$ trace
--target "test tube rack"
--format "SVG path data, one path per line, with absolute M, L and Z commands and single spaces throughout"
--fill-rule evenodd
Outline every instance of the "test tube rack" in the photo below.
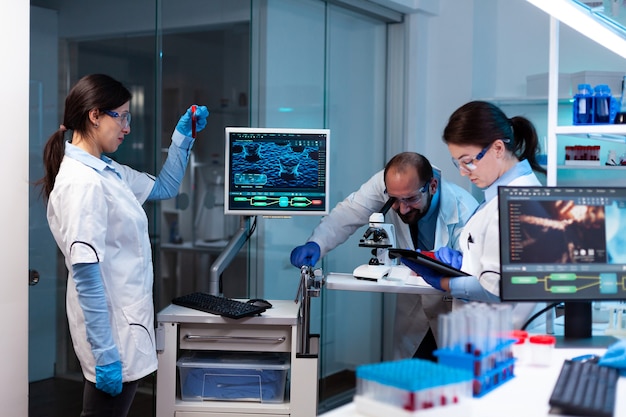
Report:
M 458 411 L 452 412 L 461 406 L 463 398 L 471 398 L 472 382 L 472 373 L 467 370 L 451 367 L 420 359 L 405 359 L 403 360 L 363 365 L 356 368 L 357 380 L 355 402 L 358 411 L 362 414 L 370 416 L 390 415 L 399 416 L 426 416 L 428 412 L 437 410 L 437 416 L 441 416 L 440 411 L 451 411 L 451 415 L 459 415 Z
M 513 354 L 512 347 L 516 340 L 514 339 L 500 339 L 493 350 L 482 352 L 481 350 L 473 348 L 471 344 L 467 345 L 464 350 L 458 347 L 445 348 L 436 350 L 434 354 L 438 359 L 438 363 L 453 368 L 469 371 L 473 374 L 472 391 L 473 397 L 477 398 L 481 397 L 514 377 L 514 370 L 515 358 Z

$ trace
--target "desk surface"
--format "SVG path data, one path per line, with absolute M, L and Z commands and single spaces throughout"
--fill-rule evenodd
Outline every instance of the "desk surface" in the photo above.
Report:
M 354 291 L 377 292 L 400 293 L 419 294 L 437 294 L 442 295 L 443 293 L 424 282 L 423 284 L 413 285 L 405 284 L 404 281 L 383 279 L 376 281 L 363 280 L 355 278 L 352 274 L 344 273 L 329 273 L 326 277 L 325 285 L 327 289 L 336 290 L 347 290 Z M 415 280 L 420 279 L 419 277 L 414 277 Z
M 157 315 L 157 322 L 183 323 L 239 324 L 287 325 L 293 325 L 297 324 L 297 320 L 299 305 L 292 300 L 269 300 L 273 307 L 267 310 L 259 316 L 246 317 L 239 319 L 232 319 L 172 304 L 160 311 Z
M 589 353 L 602 354 L 605 349 L 554 349 L 552 357 L 552 364 L 547 367 L 540 367 L 528 365 L 520 365 L 515 368 L 515 377 L 481 398 L 472 398 L 467 403 L 467 410 L 463 412 L 463 417 L 556 417 L 555 413 L 550 415 L 548 401 L 564 360 Z M 624 378 L 619 379 L 615 412 L 615 416 L 626 416 L 626 382 Z M 323 417 L 363 417 L 356 410 L 354 404 L 350 403 L 329 412 L 322 414 Z M 434 417 L 441 415 L 432 410 L 428 410 L 434 412 L 427 415 Z

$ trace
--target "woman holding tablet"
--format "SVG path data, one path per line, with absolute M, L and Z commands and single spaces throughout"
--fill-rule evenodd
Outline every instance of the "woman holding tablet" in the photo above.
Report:
M 495 105 L 482 101 L 472 101 L 458 108 L 450 117 L 442 138 L 448 147 L 453 163 L 463 176 L 468 176 L 471 182 L 484 191 L 484 201 L 466 224 L 460 237 L 461 253 L 446 247 L 436 250 L 437 258 L 471 275 L 468 276 L 445 277 L 408 258 L 402 258 L 402 262 L 419 274 L 434 287 L 450 293 L 457 304 L 462 301 L 499 302 L 500 254 L 499 225 L 497 188 L 504 185 L 515 186 L 542 185 L 533 171 L 545 173 L 545 169 L 540 166 L 536 158 L 539 150 L 537 133 L 534 126 L 527 118 L 520 116 L 509 118 Z M 519 303 L 514 309 L 514 327 L 520 328 L 537 307 L 534 303 Z

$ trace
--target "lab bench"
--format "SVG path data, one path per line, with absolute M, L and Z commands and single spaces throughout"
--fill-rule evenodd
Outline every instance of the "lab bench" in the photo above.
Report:
M 550 417 L 565 416 L 551 412 L 549 404 L 549 399 L 561 369 L 564 360 L 587 354 L 602 355 L 605 350 L 596 348 L 557 348 L 552 352 L 550 361 L 548 366 L 539 366 L 528 364 L 515 367 L 515 377 L 481 398 L 471 398 L 464 405 L 462 411 L 456 410 L 455 415 L 478 417 L 499 417 L 503 416 L 512 417 Z M 350 403 L 320 415 L 320 417 L 365 417 L 365 414 L 359 412 L 355 403 Z M 618 382 L 614 417 L 626 415 L 626 383 L 623 377 Z M 429 410 L 422 410 L 424 416 L 435 417 L 452 415 L 446 407 L 440 407 Z M 399 409 L 398 415 L 405 415 L 409 414 Z
M 319 336 L 309 336 L 308 342 L 303 342 L 300 305 L 292 300 L 270 300 L 273 306 L 261 315 L 239 319 L 231 319 L 175 305 L 169 305 L 157 314 L 157 336 L 158 360 L 156 404 L 156 417 L 200 417 L 259 416 L 268 417 L 301 416 L 315 416 L 317 408 L 318 356 Z M 289 372 L 286 385 L 287 392 L 283 402 L 239 401 L 224 400 L 186 401 L 181 399 L 177 362 L 185 352 L 251 352 L 284 353 L 289 357 Z M 301 343 L 309 344 L 306 349 L 302 349 Z

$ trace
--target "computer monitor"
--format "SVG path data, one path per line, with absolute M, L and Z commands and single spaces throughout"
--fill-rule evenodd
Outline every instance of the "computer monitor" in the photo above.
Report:
M 626 300 L 626 188 L 603 187 L 499 187 L 499 211 L 501 272 L 500 297 L 506 301 L 565 302 L 565 338 L 591 338 L 591 301 Z
M 226 127 L 225 132 L 225 214 L 262 216 L 326 215 L 329 211 L 329 168 L 330 130 L 326 129 L 249 128 L 237 127 Z

